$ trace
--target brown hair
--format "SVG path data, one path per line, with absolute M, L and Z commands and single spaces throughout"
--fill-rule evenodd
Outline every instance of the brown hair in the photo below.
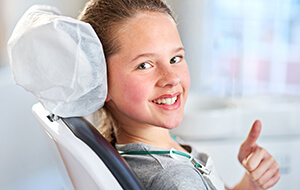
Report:
M 97 34 L 103 46 L 105 56 L 107 58 L 111 55 L 117 52 L 118 48 L 116 41 L 117 36 L 118 32 L 125 22 L 129 19 L 134 17 L 138 12 L 143 11 L 153 11 L 158 12 L 165 13 L 171 16 L 175 20 L 173 16 L 171 11 L 164 1 L 160 0 L 90 0 L 86 5 L 83 11 L 78 17 L 79 20 L 89 23 L 93 28 Z
M 118 31 L 119 33 L 128 20 L 135 17 L 139 12 L 144 11 L 151 11 L 164 13 L 169 15 L 175 20 L 170 9 L 163 0 L 90 0 L 86 5 L 84 9 L 78 17 L 79 20 L 89 23 L 93 28 L 101 41 L 106 59 L 118 51 L 119 47 L 117 43 Z M 97 128 L 100 132 L 109 142 L 113 144 L 115 139 L 114 136 L 114 121 L 112 118 L 113 116 L 110 112 L 108 108 L 105 106 L 97 111 L 93 116 L 95 125 L 100 124 Z

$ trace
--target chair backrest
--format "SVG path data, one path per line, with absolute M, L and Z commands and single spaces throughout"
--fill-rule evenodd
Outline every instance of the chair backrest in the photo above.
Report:
M 54 140 L 57 147 L 63 160 L 71 180 L 75 189 L 81 190 L 116 189 L 126 189 L 131 190 L 144 189 L 143 186 L 124 160 L 119 154 L 88 121 L 83 118 L 60 118 L 54 121 L 50 114 L 40 103 L 33 105 L 33 113 L 42 125 L 51 138 Z

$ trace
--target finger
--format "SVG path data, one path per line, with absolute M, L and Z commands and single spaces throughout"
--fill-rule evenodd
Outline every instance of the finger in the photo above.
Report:
M 267 189 L 275 185 L 279 180 L 281 176 L 279 172 L 277 173 L 266 183 L 262 186 L 264 188 L 262 189 Z
M 249 172 L 249 174 L 253 181 L 257 181 L 262 177 L 265 172 L 269 170 L 272 166 L 272 165 L 276 164 L 276 163 L 275 159 L 271 156 L 268 158 L 264 158 L 257 168 L 251 172 Z
M 277 163 L 275 164 L 273 164 L 261 177 L 257 180 L 258 184 L 260 184 L 262 186 L 268 182 L 270 180 L 278 173 L 279 173 L 279 168 Z
M 239 151 L 238 158 L 241 163 L 253 150 L 256 146 L 256 142 L 260 134 L 262 126 L 261 127 L 261 122 L 258 120 L 256 120 L 253 124 L 251 129 L 247 137 L 243 143 L 242 144 Z
M 258 138 L 260 134 L 262 126 L 261 122 L 258 120 L 256 120 L 253 124 L 251 129 L 246 139 L 243 144 L 243 146 L 246 146 L 251 147 L 255 145 Z
M 261 147 L 257 147 L 246 159 L 244 159 L 242 163 L 245 168 L 250 172 L 251 172 L 257 168 L 267 155 L 266 151 L 262 148 Z

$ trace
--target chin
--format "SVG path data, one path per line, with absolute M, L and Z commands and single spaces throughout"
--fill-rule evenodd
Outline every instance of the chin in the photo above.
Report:
M 170 130 L 175 128 L 179 126 L 182 120 L 183 119 L 175 119 L 177 120 L 170 121 L 170 120 L 166 123 L 165 123 L 160 127 L 167 129 L 169 129 Z

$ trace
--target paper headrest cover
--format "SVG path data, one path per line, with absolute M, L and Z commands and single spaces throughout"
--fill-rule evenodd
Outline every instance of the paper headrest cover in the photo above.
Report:
M 101 42 L 93 29 L 89 24 L 69 17 L 61 16 L 59 12 L 56 8 L 48 6 L 41 6 L 35 5 L 25 13 L 16 26 L 8 43 L 8 52 L 14 78 L 17 84 L 23 87 L 28 91 L 35 95 L 45 108 L 52 113 L 62 117 L 86 116 L 94 112 L 98 109 L 103 106 L 107 95 L 107 85 L 106 64 Z

